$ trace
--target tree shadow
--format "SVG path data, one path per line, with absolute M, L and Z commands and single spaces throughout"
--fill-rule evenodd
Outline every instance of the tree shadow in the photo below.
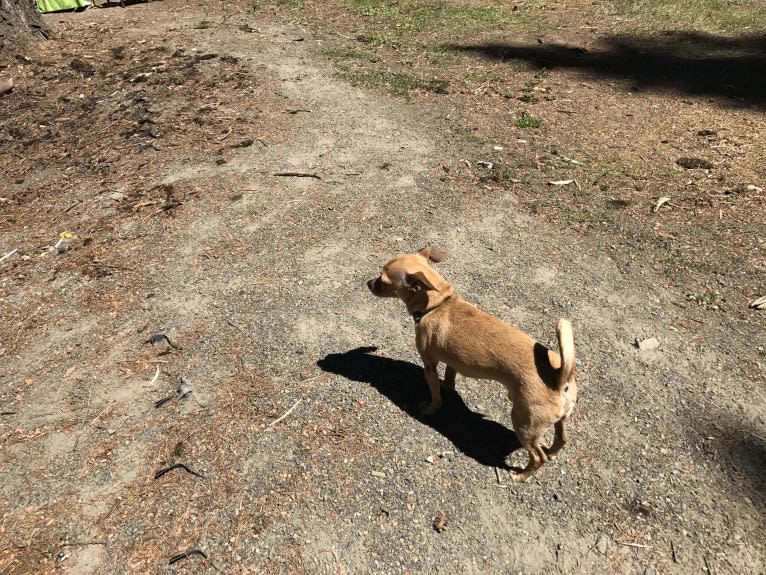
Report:
M 129 6 L 146 3 L 150 2 L 152 0 L 99 0 L 93 1 L 93 6 L 97 8 L 109 8 L 120 7 L 124 8 Z
M 758 505 L 762 510 L 766 505 L 766 441 L 758 435 L 748 433 L 742 440 L 737 442 L 732 446 L 731 457 L 736 467 L 745 478 L 752 494 Z
M 350 380 L 368 384 L 413 418 L 439 432 L 453 443 L 462 453 L 483 465 L 508 470 L 507 457 L 521 445 L 513 431 L 494 421 L 487 419 L 481 414 L 470 410 L 457 392 L 442 388 L 443 407 L 437 414 L 428 417 L 420 415 L 417 404 L 430 398 L 422 367 L 409 362 L 373 355 L 377 347 L 361 347 L 342 353 L 330 354 L 316 363 L 322 370 L 342 376 Z
M 475 53 L 497 60 L 524 60 L 542 69 L 568 68 L 586 70 L 603 77 L 622 78 L 632 82 L 634 91 L 668 89 L 682 94 L 729 98 L 742 105 L 766 105 L 766 34 L 754 35 L 732 38 L 696 32 L 679 31 L 649 36 L 622 35 L 609 37 L 601 42 L 602 48 L 592 51 L 560 44 L 544 44 L 526 45 L 507 43 L 489 43 L 473 45 L 450 45 L 453 50 Z
M 714 419 L 706 424 L 719 431 L 715 443 L 711 443 L 711 453 L 706 455 L 706 461 L 718 459 L 722 467 L 733 481 L 728 481 L 726 487 L 732 490 L 740 498 L 742 494 L 741 490 L 745 490 L 757 508 L 766 510 L 766 439 L 754 428 L 752 423 L 732 417 L 730 413 L 721 412 L 712 414 Z M 694 440 L 698 440 L 700 434 L 696 431 Z M 695 420 L 695 430 L 699 425 L 699 421 Z

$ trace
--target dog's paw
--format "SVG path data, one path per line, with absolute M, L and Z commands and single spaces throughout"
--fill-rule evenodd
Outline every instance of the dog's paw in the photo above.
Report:
M 440 403 L 428 402 L 423 402 L 419 404 L 419 409 L 421 414 L 427 416 L 433 415 L 440 409 L 441 405 Z
M 544 451 L 547 457 L 548 462 L 549 461 L 556 461 L 558 458 L 557 452 L 552 452 L 551 453 L 550 448 L 543 448 Z
M 514 472 L 510 472 L 509 474 L 512 481 L 512 482 L 517 483 L 521 483 L 526 482 L 529 478 L 530 474 L 524 473 L 525 472 L 518 473 Z

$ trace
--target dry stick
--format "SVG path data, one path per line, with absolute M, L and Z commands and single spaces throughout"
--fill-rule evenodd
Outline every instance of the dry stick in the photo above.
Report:
M 109 411 L 113 409 L 116 404 L 117 403 L 111 403 L 110 401 L 109 405 L 105 408 L 90 422 L 90 426 L 91 426 L 103 415 Z
M 192 555 L 200 555 L 205 559 L 209 558 L 206 553 L 198 549 L 190 549 L 186 551 L 175 556 L 170 559 L 168 564 L 171 565 L 181 560 L 181 559 L 188 558 Z
M 637 548 L 652 548 L 652 546 L 650 545 L 646 545 L 637 543 L 627 542 L 617 542 L 621 545 Z
M 0 262 L 4 261 L 5 260 L 15 254 L 18 250 L 18 248 L 7 253 L 1 257 L 0 258 Z
M 288 177 L 303 177 L 319 179 L 321 180 L 320 176 L 314 173 L 302 172 L 278 172 L 273 174 L 273 176 Z
M 714 575 L 714 573 L 710 566 L 708 562 L 708 559 L 706 554 L 703 554 L 703 557 L 706 569 L 707 569 L 708 575 Z
M 149 381 L 149 386 L 153 385 L 157 380 L 159 376 L 160 372 L 160 370 L 159 366 L 156 366 L 156 371 L 154 376 L 150 382 Z
M 106 545 L 107 543 L 106 541 L 90 540 L 88 541 L 83 541 L 65 542 L 61 544 L 63 547 L 72 546 L 81 546 L 102 545 Z
M 289 409 L 281 416 L 268 425 L 266 429 L 270 429 L 288 416 L 297 406 L 302 400 L 302 398 L 296 401 L 290 409 Z
M 86 425 L 85 420 L 86 415 L 84 413 L 81 423 L 81 433 L 77 437 L 73 447 L 72 452 L 78 451 L 79 444 L 85 430 Z M 88 396 L 87 403 L 85 407 L 86 411 L 90 409 L 91 402 L 93 390 L 93 386 L 88 387 Z M 85 465 L 85 460 L 83 465 Z

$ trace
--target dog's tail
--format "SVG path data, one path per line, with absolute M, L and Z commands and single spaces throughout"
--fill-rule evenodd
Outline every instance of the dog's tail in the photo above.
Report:
M 570 321 L 563 318 L 559 320 L 557 327 L 557 336 L 559 343 L 561 361 L 561 365 L 558 374 L 558 383 L 559 389 L 563 389 L 574 375 L 576 363 L 575 359 L 574 340 L 572 325 Z

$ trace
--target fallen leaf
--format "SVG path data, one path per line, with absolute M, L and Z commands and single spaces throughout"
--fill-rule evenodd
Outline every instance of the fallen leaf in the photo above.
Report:
M 437 532 L 442 533 L 446 529 L 447 523 L 447 517 L 445 512 L 440 511 L 434 519 L 433 522 L 433 527 Z
M 653 208 L 654 213 L 658 212 L 658 211 L 662 205 L 669 202 L 671 198 L 669 197 L 663 196 L 665 197 L 660 197 L 657 202 Z

